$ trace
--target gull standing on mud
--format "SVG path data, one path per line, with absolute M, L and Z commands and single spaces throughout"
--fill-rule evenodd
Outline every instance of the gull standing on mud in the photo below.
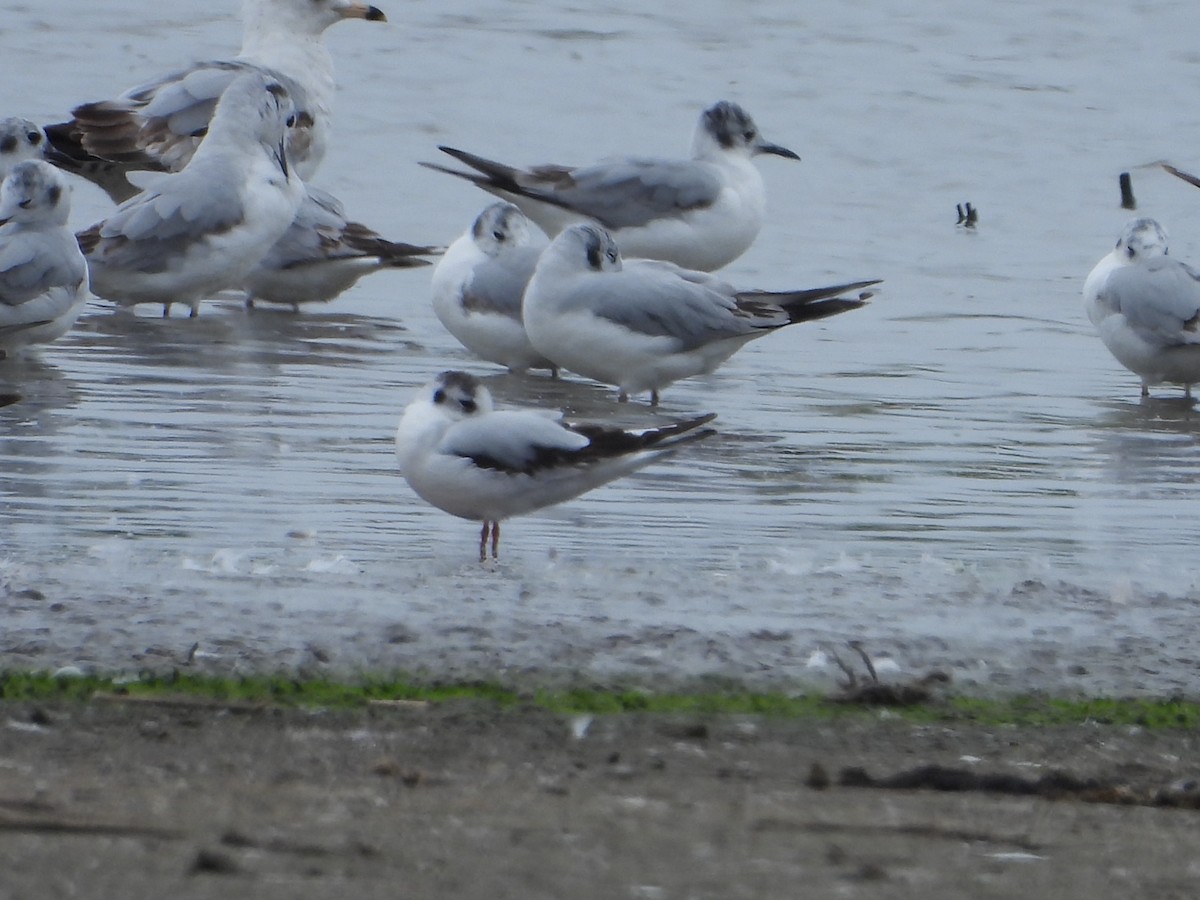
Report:
M 1191 398 L 1191 385 L 1200 382 L 1200 273 L 1186 264 L 1169 257 L 1167 235 L 1158 222 L 1150 218 L 1136 218 L 1127 224 L 1112 251 L 1100 260 L 1087 277 L 1083 291 L 1087 313 L 1107 348 L 1120 363 L 1141 378 L 1141 397 L 1149 396 L 1149 385 L 1165 382 L 1184 386 L 1186 397 Z
M 384 22 L 387 18 L 379 8 L 354 0 L 245 0 L 243 7 L 243 45 L 237 58 L 199 63 L 133 88 L 113 100 L 83 104 L 72 111 L 72 121 L 46 127 L 51 144 L 70 161 L 55 163 L 100 185 L 118 204 L 139 192 L 125 175 L 133 170 L 179 171 L 188 163 L 210 123 L 219 96 L 238 76 L 252 71 L 268 75 L 286 85 L 298 109 L 298 126 L 289 139 L 290 158 L 302 179 L 310 180 L 326 153 L 335 86 L 332 59 L 323 41 L 324 30 L 345 18 Z
M 0 359 L 30 344 L 49 342 L 65 333 L 79 316 L 88 296 L 88 269 L 69 225 L 69 188 L 62 173 L 42 160 L 24 160 L 12 168 L 0 187 Z
M 628 430 L 600 425 L 567 424 L 538 410 L 495 410 L 490 393 L 475 377 L 461 371 L 446 371 L 424 387 L 405 409 L 394 438 L 402 474 L 419 497 L 440 509 L 458 517 L 481 522 L 480 561 L 486 560 L 489 541 L 492 559 L 498 557 L 500 521 L 573 498 L 634 471 L 691 442 L 711 436 L 715 431 L 699 427 L 716 417 L 711 414 L 657 428 Z
M 421 164 L 465 179 L 500 198 L 515 203 L 552 238 L 573 223 L 597 223 L 612 233 L 628 256 L 670 261 L 686 268 L 710 271 L 723 267 L 745 253 L 759 233 L 765 216 L 766 195 L 763 179 L 751 158 L 758 154 L 771 154 L 799 160 L 793 151 L 763 139 L 752 117 L 735 103 L 721 101 L 703 112 L 696 127 L 690 160 L 625 157 L 579 168 L 550 165 L 519 169 L 443 145 L 439 148 L 477 171 L 465 172 L 430 163 Z
M 123 306 L 151 302 L 162 303 L 165 317 L 173 303 L 187 304 L 195 317 L 200 301 L 226 288 L 236 288 L 292 223 L 304 196 L 304 186 L 288 161 L 285 147 L 286 133 L 295 121 L 295 109 L 283 85 L 259 73 L 242 74 L 223 94 L 207 135 L 186 167 L 180 173 L 151 175 L 145 191 L 120 206 L 111 216 L 77 236 L 91 268 L 92 291 Z
M 388 241 L 367 226 L 347 220 L 341 203 L 333 195 L 306 185 L 306 193 L 297 215 L 288 229 L 250 273 L 244 283 L 247 307 L 259 300 L 274 304 L 290 305 L 296 310 L 303 304 L 330 301 L 351 287 L 365 275 L 385 269 L 410 268 L 431 265 L 432 261 L 423 257 L 440 254 L 443 248 Z
M 555 370 L 555 365 L 535 350 L 530 343 L 522 321 L 522 298 L 541 253 L 549 243 L 544 235 L 513 203 L 498 202 L 489 206 L 478 215 L 470 229 L 451 244 L 435 268 L 432 277 L 432 304 L 437 317 L 456 339 L 479 357 L 517 371 L 534 368 Z
M 657 405 L 661 388 L 685 377 L 712 372 L 747 342 L 790 324 L 824 318 L 864 306 L 870 293 L 841 297 L 880 283 L 872 280 L 798 291 L 741 291 L 713 275 L 654 260 L 623 260 L 614 239 L 600 227 L 576 224 L 560 234 L 543 253 L 526 291 L 523 307 L 524 324 L 533 346 L 562 368 L 619 387 L 619 400 L 649 390 L 651 406 Z

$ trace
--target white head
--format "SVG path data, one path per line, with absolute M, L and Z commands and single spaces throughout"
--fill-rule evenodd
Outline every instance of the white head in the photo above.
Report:
M 217 134 L 219 141 L 231 141 L 237 145 L 258 143 L 274 158 L 285 176 L 289 173 L 285 144 L 290 129 L 295 126 L 297 118 L 294 104 L 287 89 L 278 81 L 263 74 L 254 72 L 238 76 L 221 95 L 207 136 L 201 144 L 201 148 Z
M 742 107 L 732 102 L 720 101 L 703 112 L 696 127 L 692 148 L 693 157 L 699 159 L 710 158 L 724 154 L 738 154 L 748 157 L 760 154 L 771 154 L 798 160 L 799 156 L 791 150 L 763 139 L 754 120 Z
M 472 226 L 472 237 L 478 248 L 488 256 L 494 258 L 515 248 L 529 245 L 532 241 L 533 235 L 531 222 L 517 206 L 511 203 L 501 201 L 488 206 L 477 217 Z
M 600 272 L 605 271 L 611 272 L 621 271 L 623 267 L 620 252 L 615 241 L 609 233 L 598 225 L 586 224 L 575 224 L 562 231 L 543 254 L 543 258 L 565 261 L 571 268 Z
M 70 209 L 69 190 L 64 177 L 56 168 L 41 160 L 25 160 L 15 166 L 0 186 L 0 223 L 8 223 L 66 225 Z
M 16 164 L 25 160 L 43 158 L 47 142 L 44 133 L 41 128 L 29 120 L 20 118 L 7 118 L 0 121 L 0 179 L 5 178 Z
M 1153 218 L 1136 218 L 1127 223 L 1118 240 L 1114 252 L 1125 264 L 1132 264 L 1144 260 L 1168 255 L 1168 239 L 1165 230 Z
M 342 20 L 355 18 L 370 21 L 387 22 L 386 17 L 380 9 L 357 0 L 244 0 L 242 16 L 245 34 L 249 36 L 276 33 L 317 37 L 332 25 Z

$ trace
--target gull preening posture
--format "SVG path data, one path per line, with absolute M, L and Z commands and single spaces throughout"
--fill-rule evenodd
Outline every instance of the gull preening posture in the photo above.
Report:
M 88 269 L 69 225 L 69 188 L 63 175 L 49 163 L 31 158 L 13 166 L 0 187 L 0 358 L 29 345 L 48 342 L 67 332 L 82 310 L 88 294 Z
M 495 410 L 490 392 L 474 377 L 461 371 L 446 371 L 424 387 L 405 409 L 394 439 L 402 473 L 416 494 L 434 506 L 457 517 L 481 522 L 480 561 L 486 560 L 490 542 L 491 557 L 498 558 L 500 521 L 568 500 L 641 468 L 691 442 L 711 436 L 715 431 L 699 427 L 716 417 L 711 414 L 655 428 L 629 430 L 594 424 L 567 424 L 538 410 Z
M 554 365 L 531 346 L 522 321 L 522 298 L 547 239 L 516 205 L 498 201 L 484 209 L 466 232 L 453 242 L 435 267 L 432 278 L 432 306 L 439 320 L 456 339 L 479 357 L 517 371 L 533 368 L 555 369 Z
M 243 7 L 243 45 L 237 58 L 195 64 L 128 90 L 116 99 L 83 104 L 72 111 L 71 121 L 46 127 L 49 139 L 65 160 L 57 164 L 98 184 L 119 204 L 139 192 L 126 176 L 132 170 L 179 171 L 187 164 L 209 126 L 218 98 L 237 76 L 250 72 L 265 74 L 285 84 L 298 108 L 298 124 L 289 141 L 290 159 L 304 181 L 312 177 L 326 152 L 335 87 L 332 59 L 322 39 L 327 27 L 346 19 L 386 22 L 383 11 L 356 0 L 245 0 Z
M 712 372 L 749 341 L 788 325 L 828 317 L 864 306 L 876 279 L 805 290 L 775 292 L 740 290 L 712 275 L 653 260 L 623 260 L 613 237 L 595 225 L 575 225 L 562 232 L 542 254 L 525 294 L 523 309 L 524 326 L 534 347 L 562 368 L 617 387 L 622 401 L 632 394 L 649 391 L 651 405 L 657 405 L 661 388 L 683 378 Z
M 254 72 L 239 76 L 223 93 L 207 135 L 185 168 L 178 173 L 153 175 L 145 191 L 118 207 L 112 215 L 77 236 L 89 263 L 93 292 L 120 305 L 160 302 L 167 316 L 173 303 L 188 304 L 194 317 L 201 301 L 219 291 L 241 286 L 249 273 L 290 226 L 304 197 L 304 186 L 287 160 L 285 135 L 295 121 L 294 106 L 284 86 L 270 77 Z
M 246 306 L 253 306 L 255 301 L 292 306 L 296 311 L 301 304 L 328 302 L 350 288 L 364 275 L 387 269 L 413 268 L 433 264 L 427 257 L 441 253 L 443 248 L 388 241 L 365 225 L 347 219 L 342 205 L 333 195 L 306 185 L 306 193 L 296 216 L 287 230 L 248 275 L 244 283 Z
M 1191 385 L 1200 382 L 1200 272 L 1168 256 L 1168 237 L 1159 223 L 1151 218 L 1136 218 L 1127 224 L 1112 251 L 1100 260 L 1087 277 L 1083 291 L 1087 313 L 1107 348 L 1120 363 L 1141 378 L 1141 397 L 1149 396 L 1149 385 L 1167 382 L 1184 386 L 1186 397 L 1191 398 Z
M 476 170 L 466 172 L 431 163 L 421 164 L 465 179 L 500 198 L 516 204 L 551 237 L 574 223 L 597 223 L 613 234 L 628 257 L 666 260 L 689 269 L 710 271 L 723 267 L 744 253 L 759 234 L 765 216 L 766 196 L 763 178 L 751 159 L 760 153 L 800 159 L 792 150 L 764 140 L 751 116 L 735 103 L 721 101 L 704 111 L 695 129 L 690 160 L 628 157 L 577 168 L 546 164 L 522 170 L 444 145 L 438 148 Z

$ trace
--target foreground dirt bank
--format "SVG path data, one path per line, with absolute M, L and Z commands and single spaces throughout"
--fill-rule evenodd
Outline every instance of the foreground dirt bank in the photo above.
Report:
M 505 710 L 480 701 L 382 706 L 356 712 L 230 707 L 189 700 L 97 700 L 84 704 L 0 703 L 0 897 L 247 897 L 664 898 L 868 897 L 1179 898 L 1199 896 L 1198 811 L 995 793 L 839 787 L 839 772 L 849 766 L 880 777 L 935 764 L 975 773 L 1036 778 L 1054 769 L 1105 782 L 1108 799 L 1146 800 L 1163 787 L 1187 795 L 1199 768 L 1195 733 L 1092 726 L 1033 728 L 919 725 L 869 715 L 825 722 L 736 717 L 633 715 L 569 718 L 534 708 Z

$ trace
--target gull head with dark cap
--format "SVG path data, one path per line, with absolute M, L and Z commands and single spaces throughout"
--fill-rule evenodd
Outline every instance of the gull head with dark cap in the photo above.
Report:
M 705 158 L 718 148 L 722 152 L 741 152 L 748 156 L 768 154 L 799 160 L 799 155 L 787 148 L 764 140 L 753 118 L 738 104 L 727 101 L 720 101 L 704 111 L 699 121 L 693 143 L 693 154 L 695 158 Z
M 66 225 L 69 215 L 69 189 L 64 176 L 53 166 L 40 160 L 25 160 L 15 166 L 0 186 L 0 225 L 10 222 L 25 223 L 47 223 L 55 225 Z
M 1124 228 L 1116 244 L 1117 253 L 1130 263 L 1141 260 L 1168 255 L 1168 237 L 1162 226 L 1152 218 L 1144 217 L 1131 220 Z
M 502 201 L 490 205 L 479 214 L 472 225 L 472 238 L 479 249 L 489 257 L 496 258 L 507 249 L 529 245 L 532 241 L 533 227 L 527 216 L 514 204 Z
M 622 271 L 623 265 L 619 249 L 614 239 L 605 229 L 589 224 L 579 224 L 567 228 L 558 239 L 543 253 L 544 257 L 550 254 L 550 258 L 561 259 L 576 269 L 585 267 L 597 272 L 613 272 Z

